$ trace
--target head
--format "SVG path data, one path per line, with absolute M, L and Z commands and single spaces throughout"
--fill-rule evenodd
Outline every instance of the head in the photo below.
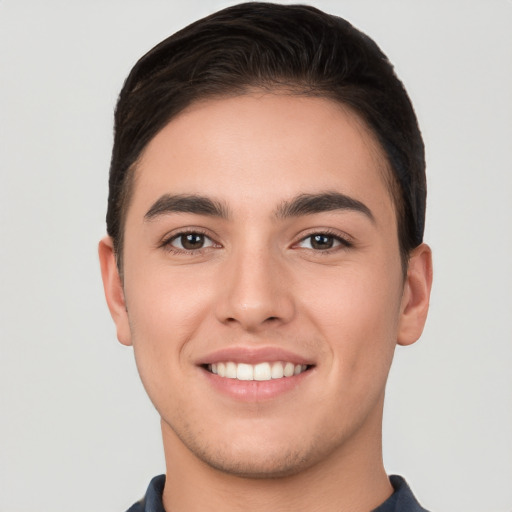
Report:
M 385 174 L 396 210 L 401 261 L 405 273 L 409 252 L 422 243 L 425 217 L 426 191 L 424 146 L 412 105 L 402 84 L 395 74 L 391 63 L 372 40 L 343 19 L 322 12 L 310 6 L 289 6 L 261 3 L 247 3 L 231 7 L 200 20 L 164 40 L 140 59 L 129 74 L 119 97 L 115 118 L 115 134 L 110 173 L 107 221 L 107 232 L 112 237 L 120 270 L 122 266 L 124 224 L 133 188 L 134 168 L 148 142 L 171 120 L 193 103 L 214 98 L 242 95 L 256 89 L 267 91 L 277 90 L 294 95 L 328 98 L 353 110 L 378 139 L 387 163 Z
M 426 317 L 431 277 L 430 251 L 422 243 L 425 197 L 423 144 L 411 104 L 389 61 L 372 41 L 345 21 L 309 7 L 250 3 L 228 8 L 193 24 L 160 43 L 136 64 L 124 86 L 117 104 L 107 220 L 109 238 L 100 243 L 100 257 L 107 299 L 122 344 L 133 345 L 140 376 L 163 421 L 164 443 L 174 454 L 192 454 L 210 467 L 241 476 L 261 477 L 290 475 L 335 457 L 355 457 L 349 466 L 353 468 L 378 453 L 384 387 L 396 344 L 411 344 L 419 337 Z

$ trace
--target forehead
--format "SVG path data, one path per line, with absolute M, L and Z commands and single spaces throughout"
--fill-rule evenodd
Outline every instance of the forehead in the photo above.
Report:
M 209 195 L 230 202 L 232 207 L 243 206 L 247 200 L 260 200 L 260 207 L 300 193 L 312 193 L 335 190 L 352 195 L 379 196 L 378 201 L 382 201 L 383 194 L 389 201 L 389 172 L 386 158 L 374 135 L 357 115 L 347 107 L 329 99 L 285 94 L 254 93 L 241 96 L 197 102 L 168 123 L 147 145 L 136 167 L 132 201 L 154 198 L 164 193 Z

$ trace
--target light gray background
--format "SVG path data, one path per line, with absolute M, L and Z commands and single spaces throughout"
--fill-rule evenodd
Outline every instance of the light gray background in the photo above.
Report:
M 97 242 L 104 232 L 113 105 L 123 80 L 137 58 L 166 36 L 195 19 L 235 2 L 212 0 L 180 1 L 86 0 L 0 0 L 0 386 L 0 511 L 121 511 L 142 495 L 150 477 L 164 470 L 158 419 L 138 380 L 131 349 L 119 345 L 103 297 L 96 254 Z M 389 384 L 384 429 L 385 460 L 388 471 L 406 475 L 419 499 L 434 512 L 512 511 L 512 2 L 505 0 L 457 1 L 383 0 L 337 1 L 319 0 L 307 2 L 342 16 L 374 37 L 395 65 L 414 102 L 427 145 L 429 188 L 427 240 L 435 252 L 435 279 L 430 317 L 422 340 L 413 347 L 398 349 Z

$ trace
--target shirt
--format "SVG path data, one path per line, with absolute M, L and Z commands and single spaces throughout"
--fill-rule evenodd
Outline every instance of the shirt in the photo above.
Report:
M 385 502 L 371 512 L 428 512 L 422 508 L 414 496 L 406 481 L 402 477 L 395 475 L 391 475 L 390 481 L 395 491 Z M 165 481 L 165 474 L 152 478 L 144 498 L 129 508 L 127 512 L 166 512 L 163 506 L 162 497 Z

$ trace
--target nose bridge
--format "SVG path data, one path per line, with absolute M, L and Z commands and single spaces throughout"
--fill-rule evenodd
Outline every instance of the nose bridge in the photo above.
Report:
M 220 284 L 223 288 L 217 310 L 219 320 L 225 323 L 237 323 L 247 330 L 256 330 L 270 323 L 286 323 L 294 314 L 293 302 L 285 281 L 284 264 L 280 255 L 267 244 L 253 240 L 246 240 L 244 244 L 234 248 L 226 262 L 225 272 Z

